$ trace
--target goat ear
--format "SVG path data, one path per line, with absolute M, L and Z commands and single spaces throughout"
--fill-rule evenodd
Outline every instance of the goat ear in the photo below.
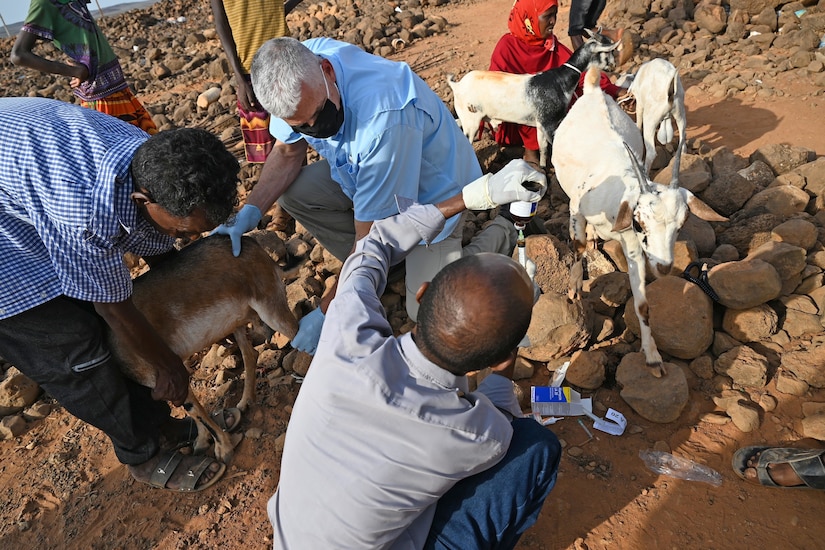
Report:
M 633 211 L 628 201 L 624 200 L 620 205 L 618 213 L 612 229 L 615 232 L 623 232 L 630 228 L 633 220 Z
M 588 38 L 593 38 L 595 34 L 595 33 L 588 28 L 585 27 L 583 30 L 587 34 Z
M 729 221 L 727 217 L 722 216 L 688 190 L 682 188 L 680 191 L 685 197 L 688 208 L 696 216 L 703 220 L 711 222 L 724 222 Z

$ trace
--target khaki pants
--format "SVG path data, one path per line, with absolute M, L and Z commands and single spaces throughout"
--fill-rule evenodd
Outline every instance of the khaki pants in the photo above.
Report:
M 330 175 L 329 166 L 326 161 L 319 161 L 304 167 L 294 182 L 278 201 L 281 206 L 307 229 L 323 247 L 343 262 L 350 253 L 354 244 L 355 237 L 353 204 Z M 477 234 L 468 245 L 462 248 L 463 223 L 457 224 L 456 229 L 449 237 L 435 244 L 417 246 L 406 259 L 406 306 L 409 317 L 413 320 L 417 319 L 418 305 L 415 296 L 422 283 L 429 281 L 446 265 L 462 257 L 482 252 L 494 252 L 510 255 L 515 247 L 517 235 L 513 224 L 501 217 L 497 217 L 483 231 Z

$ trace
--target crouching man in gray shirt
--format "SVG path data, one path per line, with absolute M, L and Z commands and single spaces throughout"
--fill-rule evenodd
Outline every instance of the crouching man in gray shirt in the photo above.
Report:
M 359 241 L 341 271 L 337 296 L 331 303 L 313 362 L 295 404 L 286 436 L 278 489 L 267 505 L 276 549 L 332 549 L 513 548 L 524 531 L 533 524 L 555 481 L 561 451 L 557 438 L 547 429 L 521 414 L 511 380 L 518 345 L 528 329 L 533 305 L 533 285 L 522 266 L 505 255 L 487 253 L 466 257 L 449 264 L 418 292 L 420 307 L 417 326 L 411 333 L 395 338 L 380 301 L 389 269 L 422 241 L 429 243 L 442 229 L 446 219 L 468 208 L 520 200 L 538 201 L 544 190 L 544 175 L 520 173 L 509 195 L 499 187 L 498 175 L 487 175 L 482 194 L 469 189 L 436 205 L 399 204 L 399 215 L 375 222 L 369 234 Z M 476 392 L 469 392 L 466 372 L 492 367 Z M 542 190 L 530 194 L 519 185 L 525 178 L 541 182 Z

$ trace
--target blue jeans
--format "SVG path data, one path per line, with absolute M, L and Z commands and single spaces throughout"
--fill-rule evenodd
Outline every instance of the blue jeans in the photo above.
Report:
M 514 548 L 522 533 L 534 524 L 545 500 L 555 484 L 561 452 L 560 444 L 554 434 L 531 418 L 519 418 L 512 422 L 514 433 L 509 449 L 501 462 L 486 471 L 460 481 L 439 500 L 425 550 L 450 549 L 456 550 L 509 549 Z

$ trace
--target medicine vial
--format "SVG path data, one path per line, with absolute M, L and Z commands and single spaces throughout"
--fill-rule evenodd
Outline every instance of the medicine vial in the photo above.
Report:
M 527 268 L 526 247 L 524 232 L 525 227 L 536 214 L 537 203 L 522 201 L 517 201 L 510 204 L 510 212 L 514 226 L 518 232 L 517 242 L 518 260 L 523 267 Z
M 535 216 L 537 208 L 537 203 L 522 201 L 517 201 L 510 204 L 510 212 L 515 228 L 522 231 L 534 216 Z

